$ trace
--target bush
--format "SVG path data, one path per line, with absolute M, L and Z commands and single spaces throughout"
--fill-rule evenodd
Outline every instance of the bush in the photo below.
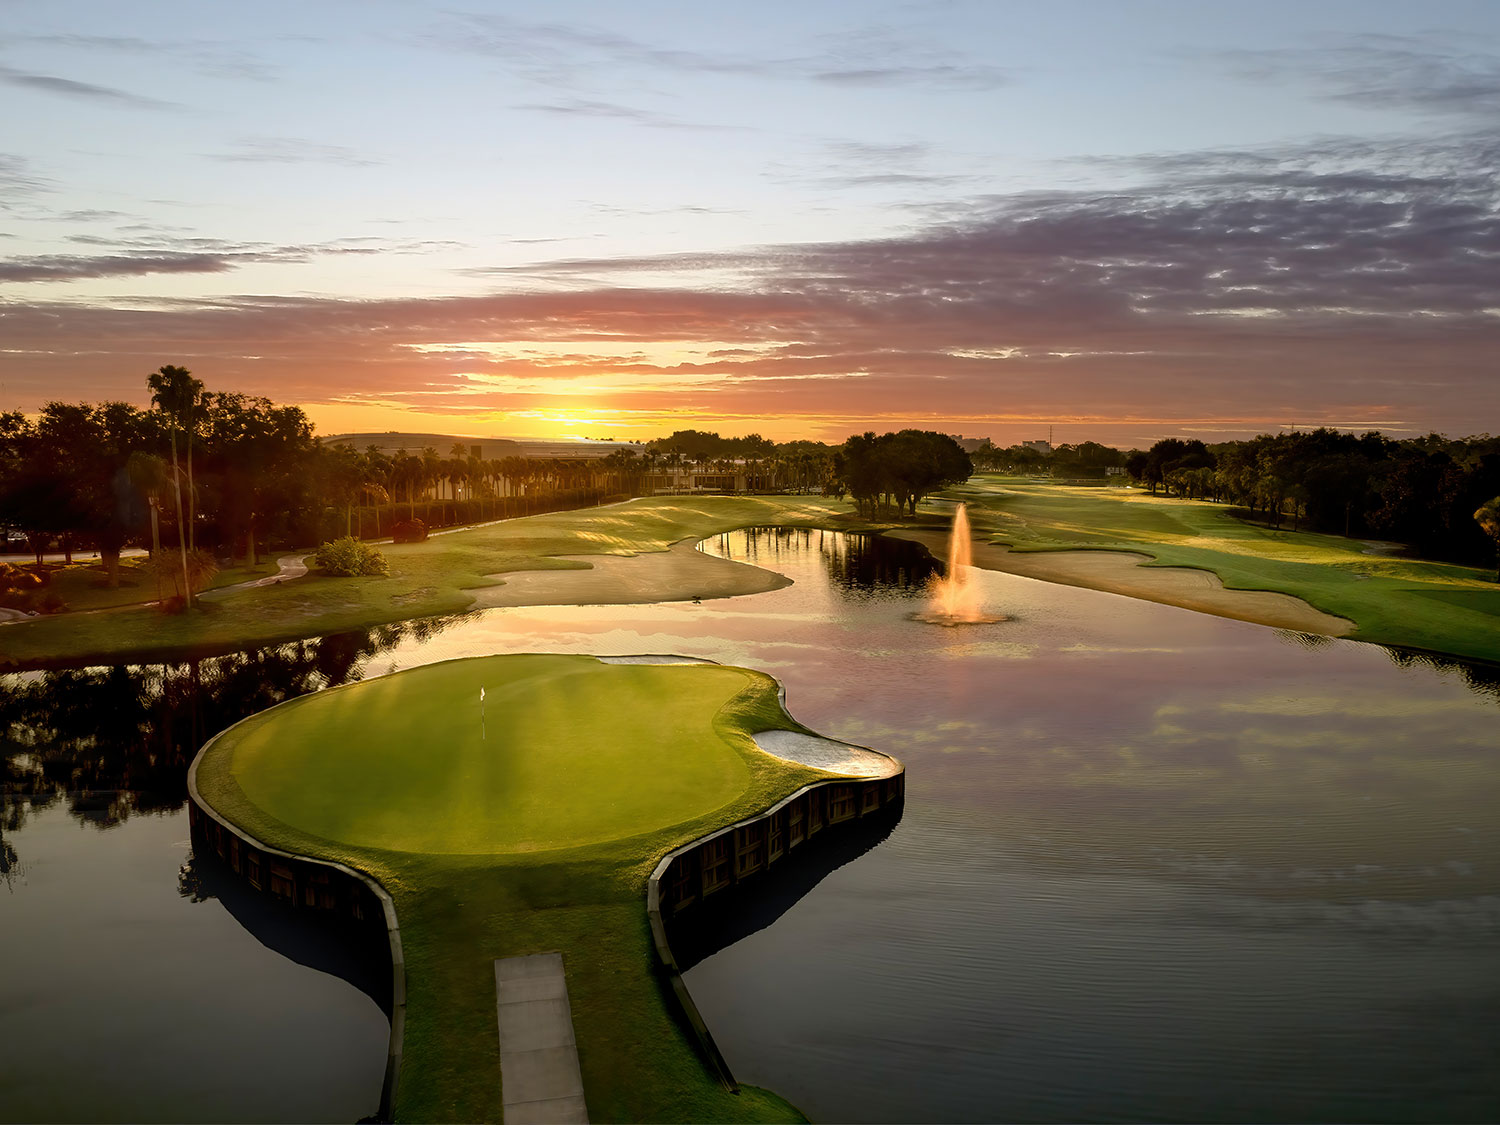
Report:
M 318 549 L 315 556 L 316 565 L 328 574 L 336 576 L 384 575 L 389 573 L 388 563 L 379 551 L 357 539 L 347 536 L 322 544 Z
M 169 586 L 174 593 L 163 598 L 160 607 L 164 612 L 170 613 L 187 604 L 188 591 L 184 590 L 183 556 L 181 552 L 164 548 L 150 555 L 142 566 L 142 573 L 162 586 Z M 192 594 L 205 589 L 219 570 L 218 562 L 209 551 L 197 549 L 186 553 L 187 578 Z
M 397 522 L 392 529 L 393 542 L 398 543 L 409 543 L 425 541 L 428 537 L 428 527 L 421 519 L 413 519 Z

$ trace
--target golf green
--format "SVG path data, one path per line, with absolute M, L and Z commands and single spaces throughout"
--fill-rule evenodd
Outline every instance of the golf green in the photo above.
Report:
M 347 846 L 424 854 L 496 854 L 568 848 L 637 835 L 698 818 L 741 797 L 751 781 L 745 759 L 713 725 L 717 713 L 752 685 L 751 672 L 719 666 L 606 664 L 591 656 L 525 655 L 448 662 L 412 670 L 298 700 L 251 719 L 219 739 L 199 767 L 204 792 L 232 790 L 255 813 L 298 831 Z
M 195 801 L 263 847 L 351 867 L 378 883 L 395 909 L 403 1017 L 392 1022 L 395 1053 L 389 1111 L 397 1121 L 503 1119 L 494 968 L 497 959 L 553 952 L 562 954 L 586 1100 L 594 1120 L 765 1122 L 800 1119 L 796 1109 L 770 1093 L 747 1085 L 732 1094 L 701 1061 L 701 1045 L 654 967 L 656 953 L 645 904 L 650 874 L 665 853 L 767 808 L 829 773 L 764 753 L 751 736 L 757 731 L 800 728 L 782 708 L 775 679 L 753 670 L 708 664 L 623 663 L 581 655 L 502 655 L 432 664 L 288 701 L 234 725 L 201 749 L 189 777 Z

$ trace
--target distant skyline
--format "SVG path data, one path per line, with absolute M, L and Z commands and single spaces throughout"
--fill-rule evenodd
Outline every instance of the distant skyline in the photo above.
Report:
M 1167 435 L 1219 440 L 1295 426 L 1461 436 L 1500 428 L 1500 4 L 1472 3 L 771 3 L 751 7 L 589 3 L 436 5 L 379 0 L 239 5 L 0 0 L 0 411 L 34 411 L 47 399 L 146 401 L 145 375 L 166 362 L 187 366 L 210 386 L 302 405 L 321 431 L 417 430 L 486 436 L 652 438 L 683 427 L 825 440 L 911 425 L 1013 442 L 1036 437 L 1142 446 Z

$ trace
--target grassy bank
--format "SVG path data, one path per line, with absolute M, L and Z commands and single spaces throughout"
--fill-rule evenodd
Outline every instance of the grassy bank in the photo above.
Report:
M 88 611 L 141 605 L 174 595 L 175 590 L 170 582 L 160 584 L 146 571 L 145 558 L 133 556 L 120 560 L 117 586 L 109 587 L 107 570 L 99 560 L 78 560 L 70 564 L 46 563 L 45 568 L 48 584 L 39 591 L 44 594 L 55 594 L 71 612 Z M 278 569 L 275 560 L 264 560 L 255 567 L 247 567 L 240 561 L 216 573 L 207 588 L 215 589 L 273 575 Z M 35 567 L 28 562 L 23 568 L 31 572 Z
M 1500 591 L 1490 570 L 1392 556 L 1384 544 L 1310 532 L 1272 529 L 1235 518 L 1222 504 L 1166 498 L 1123 487 L 1069 487 L 984 475 L 951 494 L 968 502 L 977 534 L 1025 553 L 1087 548 L 1137 551 L 1152 556 L 1147 566 L 1181 566 L 1211 571 L 1230 589 L 1277 591 L 1299 597 L 1320 610 L 1355 622 L 1355 639 L 1500 663 Z
M 492 960 L 556 949 L 563 954 L 589 1113 L 595 1121 L 800 1121 L 795 1108 L 763 1090 L 731 1095 L 710 1075 L 657 976 L 644 902 L 648 874 L 666 851 L 771 804 L 825 773 L 771 758 L 754 747 L 750 731 L 798 727 L 780 708 L 775 681 L 760 673 L 725 667 L 606 665 L 589 656 L 493 656 L 427 666 L 297 700 L 240 723 L 208 744 L 197 765 L 198 791 L 221 814 L 273 847 L 355 866 L 377 878 L 396 902 L 406 960 L 409 1003 L 396 1120 L 500 1120 L 501 1093 Z M 477 692 L 486 688 L 486 724 L 481 738 Z
M 218 652 L 433 615 L 460 612 L 474 605 L 474 590 L 496 584 L 508 572 L 585 567 L 583 563 L 557 558 L 563 555 L 631 555 L 664 551 L 675 542 L 757 524 L 855 527 L 851 504 L 830 499 L 794 497 L 664 497 L 637 500 L 626 504 L 534 516 L 435 537 L 426 542 L 382 547 L 392 570 L 387 577 L 331 578 L 315 574 L 286 583 L 242 591 L 195 612 L 168 617 L 149 607 L 125 607 L 101 612 L 64 614 L 0 627 L 0 663 L 28 664 L 157 659 Z

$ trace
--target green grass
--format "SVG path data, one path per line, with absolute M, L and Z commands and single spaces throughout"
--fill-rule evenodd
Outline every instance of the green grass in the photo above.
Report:
M 1320 610 L 1355 622 L 1355 639 L 1500 663 L 1500 632 L 1493 618 L 1500 613 L 1500 591 L 1490 570 L 1370 553 L 1365 541 L 1303 531 L 1275 530 L 1237 519 L 1221 504 L 1166 498 L 1127 488 L 1077 488 L 982 475 L 951 494 L 968 502 L 977 532 L 1020 551 L 1090 548 L 1134 550 L 1151 555 L 1153 565 L 1194 567 L 1214 572 L 1228 588 L 1278 591 L 1301 598 Z
M 130 557 L 121 560 L 119 568 L 119 586 L 111 588 L 107 584 L 107 574 L 100 561 L 76 561 L 69 565 L 46 563 L 49 584 L 40 593 L 54 593 L 62 599 L 69 611 L 87 611 L 139 605 L 158 600 L 156 580 L 144 572 L 144 558 Z M 216 574 L 208 588 L 217 588 L 275 574 L 278 566 L 272 559 L 251 568 L 240 565 L 228 567 Z M 173 588 L 167 582 L 159 593 L 163 596 L 173 596 Z M 33 569 L 30 563 L 24 569 Z
M 299 699 L 237 724 L 209 745 L 198 764 L 198 790 L 217 811 L 273 847 L 353 865 L 378 879 L 395 901 L 406 956 L 408 1007 L 396 1120 L 500 1120 L 501 1100 L 492 962 L 496 958 L 557 950 L 563 954 L 590 1117 L 596 1121 L 801 1121 L 793 1106 L 754 1087 L 732 1096 L 712 1078 L 659 979 L 644 904 L 648 874 L 666 851 L 771 804 L 824 774 L 756 751 L 748 732 L 774 728 L 802 729 L 780 708 L 775 681 L 759 672 L 717 666 L 607 666 L 588 656 L 493 656 L 433 665 Z M 486 686 L 486 739 L 477 744 L 478 687 Z
M 533 516 L 433 538 L 424 543 L 381 547 L 392 567 L 387 577 L 335 578 L 314 574 L 291 582 L 239 592 L 195 612 L 169 616 L 141 606 L 87 615 L 61 615 L 9 625 L 0 630 L 0 664 L 60 664 L 90 660 L 142 660 L 208 654 L 427 616 L 460 612 L 473 605 L 471 590 L 496 583 L 495 575 L 524 570 L 575 568 L 581 565 L 555 556 L 585 554 L 627 555 L 665 550 L 677 541 L 759 524 L 832 527 L 869 526 L 855 519 L 847 502 L 812 497 L 662 497 L 637 500 L 624 505 Z

